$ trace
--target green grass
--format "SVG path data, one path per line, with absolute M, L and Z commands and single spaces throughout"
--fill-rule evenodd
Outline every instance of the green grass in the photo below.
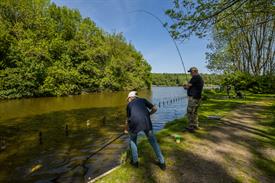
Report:
M 181 182 L 178 170 L 183 166 L 182 162 L 188 162 L 187 157 L 190 157 L 194 156 L 190 152 L 192 148 L 192 144 L 185 143 L 185 139 L 187 135 L 182 135 L 182 130 L 186 125 L 186 118 L 182 118 L 173 121 L 166 124 L 165 128 L 156 134 L 158 140 L 166 160 L 167 166 L 172 168 L 168 171 L 162 172 L 154 163 L 155 157 L 149 143 L 144 138 L 139 144 L 139 156 L 140 168 L 137 169 L 132 167 L 129 163 L 129 158 L 125 162 L 126 154 L 123 155 L 124 160 L 122 166 L 96 182 L 112 183 L 116 182 L 120 183 L 137 182 L 157 182 L 161 179 L 164 183 L 167 178 L 167 182 Z M 273 103 L 272 107 L 267 108 L 262 114 L 265 120 L 260 122 L 263 129 L 271 136 L 275 136 L 275 126 L 274 117 L 275 101 L 275 95 L 247 95 L 245 99 L 226 99 L 223 94 L 217 93 L 219 94 L 213 93 L 207 100 L 203 101 L 201 106 L 199 109 L 199 119 L 201 128 L 197 133 L 188 135 L 188 138 L 199 142 L 203 136 L 207 135 L 208 132 L 206 128 L 217 125 L 216 121 L 208 119 L 207 116 L 212 115 L 224 116 L 237 107 L 243 104 L 248 104 L 258 100 L 266 100 L 267 96 Z M 254 156 L 253 163 L 258 168 L 267 176 L 274 176 L 275 172 L 274 161 L 264 157 L 256 150 L 251 150 Z M 231 177 L 221 166 L 197 157 L 199 161 L 205 161 L 206 164 L 211 164 L 211 166 L 215 168 L 224 179 L 233 182 L 245 182 L 244 177 Z M 258 140 L 261 147 L 266 147 L 275 148 L 274 143 L 264 138 L 254 140 Z M 174 136 L 179 134 L 182 138 L 182 143 L 176 144 Z M 248 178 L 254 182 L 258 182 L 252 177 Z M 216 176 L 211 178 L 216 181 Z
M 256 139 L 258 143 L 259 143 L 257 148 L 252 149 L 252 151 L 254 155 L 253 159 L 254 163 L 258 168 L 262 170 L 265 175 L 269 177 L 273 177 L 273 181 L 275 178 L 275 157 L 269 157 L 264 154 L 261 150 L 262 149 L 275 149 L 275 101 L 271 100 L 272 105 L 266 107 L 266 110 L 262 111 L 260 115 L 263 119 L 258 121 L 258 125 L 260 125 L 259 131 L 260 130 L 264 132 L 266 137 L 259 136 L 258 135 Z

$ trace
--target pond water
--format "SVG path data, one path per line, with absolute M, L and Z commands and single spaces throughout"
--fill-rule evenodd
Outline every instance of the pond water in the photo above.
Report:
M 34 182 L 38 183 L 55 182 L 84 182 L 101 174 L 119 164 L 121 153 L 127 149 L 127 135 L 120 138 L 106 148 L 91 157 L 88 157 L 123 132 L 124 125 L 126 117 L 125 113 L 127 92 L 104 92 L 76 96 L 26 99 L 14 100 L 6 100 L 0 101 L 0 182 Z M 182 117 L 185 113 L 187 104 L 186 91 L 180 87 L 153 87 L 151 91 L 140 91 L 138 96 L 146 98 L 158 106 L 158 111 L 152 117 L 153 127 L 155 131 L 162 129 L 166 122 Z

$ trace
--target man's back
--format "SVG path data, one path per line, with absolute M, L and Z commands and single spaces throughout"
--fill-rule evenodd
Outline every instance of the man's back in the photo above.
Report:
M 128 119 L 129 131 L 133 133 L 137 133 L 140 131 L 148 130 L 152 130 L 152 125 L 150 117 L 150 113 L 148 109 L 152 109 L 153 105 L 148 101 L 145 99 L 141 98 L 137 98 L 127 104 L 127 115 Z

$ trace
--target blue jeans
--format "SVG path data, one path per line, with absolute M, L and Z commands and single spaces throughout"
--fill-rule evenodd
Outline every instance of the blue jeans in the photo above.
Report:
M 148 140 L 152 147 L 160 163 L 164 163 L 164 158 L 161 151 L 156 138 L 154 135 L 152 130 L 148 131 L 144 131 L 145 135 L 146 135 Z M 138 134 L 133 133 L 129 133 L 129 137 L 130 137 L 129 141 L 129 145 L 131 150 L 132 156 L 133 163 L 138 162 L 138 155 L 137 140 Z

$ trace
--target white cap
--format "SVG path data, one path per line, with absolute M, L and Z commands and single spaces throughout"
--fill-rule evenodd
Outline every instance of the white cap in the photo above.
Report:
M 138 97 L 137 96 L 137 92 L 136 91 L 133 91 L 129 92 L 127 99 L 130 98 Z

